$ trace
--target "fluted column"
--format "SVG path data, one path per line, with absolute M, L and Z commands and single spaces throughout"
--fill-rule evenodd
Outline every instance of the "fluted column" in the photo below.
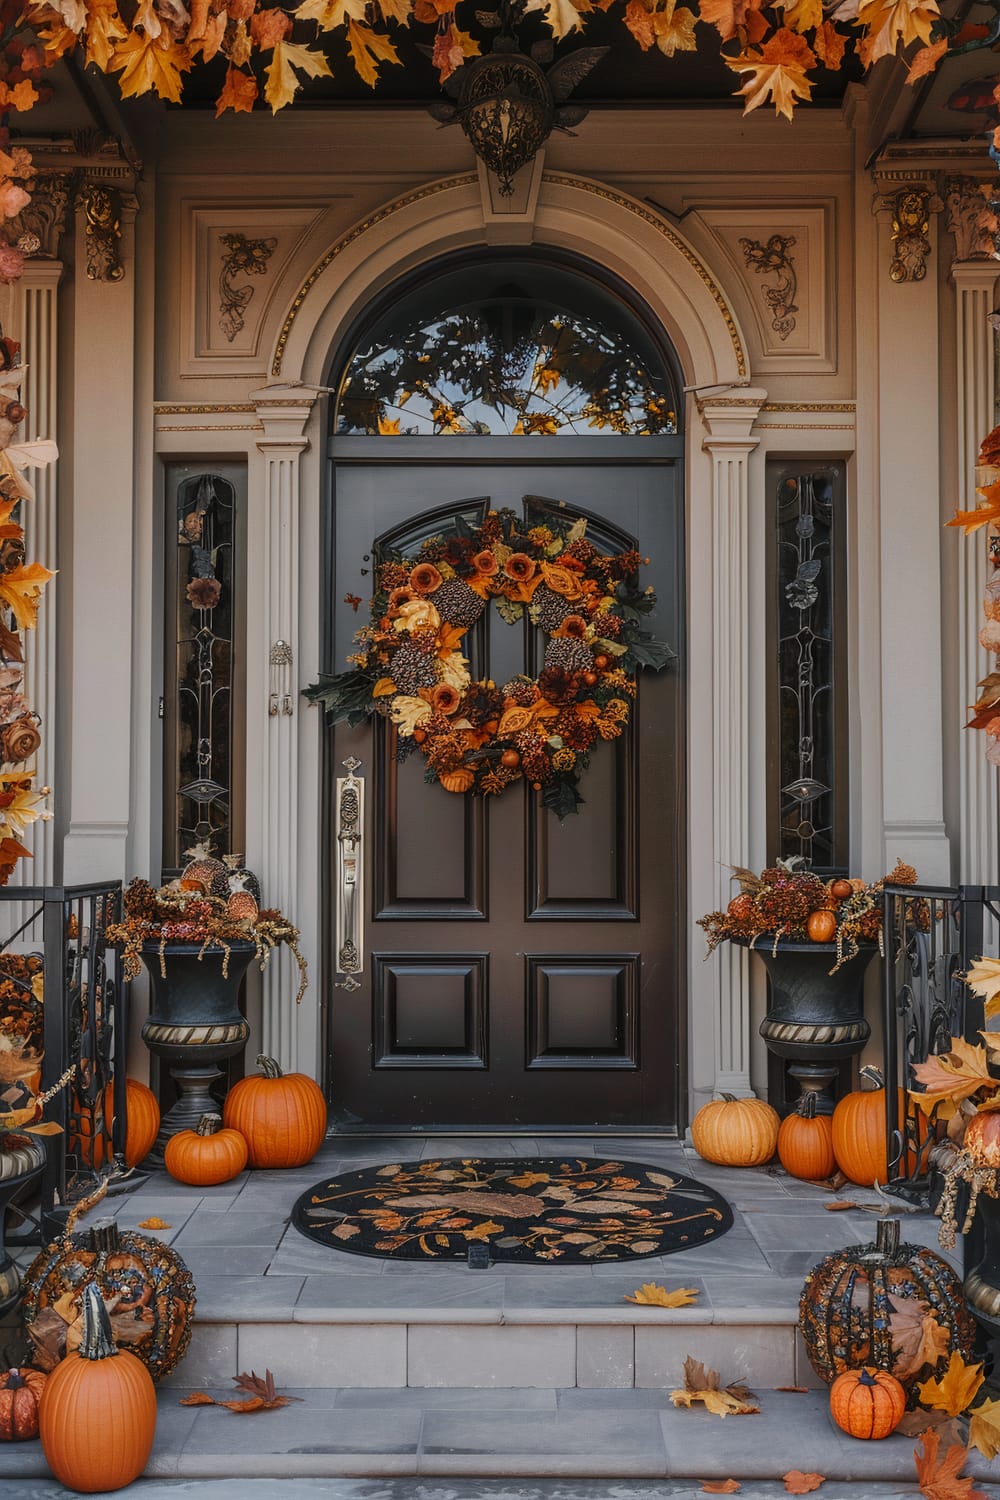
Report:
M 257 446 L 263 461 L 249 513 L 248 548 L 251 608 L 248 613 L 248 788 L 259 790 L 248 798 L 247 839 L 250 861 L 259 872 L 265 906 L 277 906 L 294 922 L 297 904 L 300 699 L 297 691 L 299 574 L 299 459 L 309 443 L 304 430 L 314 402 L 295 389 L 271 386 L 255 394 L 258 418 L 265 431 Z M 294 1001 L 298 978 L 292 957 L 282 950 L 269 963 L 263 979 L 262 1049 L 287 1071 L 298 1067 L 298 1032 Z
M 57 403 L 58 287 L 64 270 L 61 261 L 28 259 L 22 279 L 16 285 L 15 326 L 9 331 L 22 342 L 22 357 L 28 367 L 22 385 L 22 400 L 29 413 L 23 435 L 26 440 L 57 437 Z M 56 718 L 56 619 L 60 604 L 55 583 L 46 592 L 34 630 L 24 632 L 25 662 L 25 696 L 42 720 L 42 744 L 35 758 L 37 786 L 52 785 L 56 782 L 55 749 L 59 730 Z M 30 471 L 36 499 L 20 508 L 28 558 L 58 570 L 57 539 L 57 504 L 58 464 Z M 54 883 L 54 822 L 37 822 L 28 836 L 34 859 L 19 863 L 11 883 L 37 885 Z
M 987 319 L 994 306 L 1000 268 L 995 261 L 980 259 L 953 263 L 951 275 L 956 287 L 956 364 L 958 492 L 954 498 L 959 509 L 974 509 L 981 499 L 975 494 L 975 463 L 980 443 L 995 423 L 994 335 Z M 1000 876 L 998 838 L 998 771 L 985 760 L 983 736 L 959 727 L 960 821 L 959 880 L 969 884 L 992 883 Z M 978 635 L 983 620 L 982 601 L 987 575 L 986 543 L 981 534 L 965 539 L 957 535 L 957 628 L 958 650 L 957 694 L 946 707 L 947 721 L 961 727 L 978 695 L 977 685 L 994 666 L 993 657 L 979 645 Z
M 730 394 L 714 396 L 699 403 L 706 430 L 703 447 L 711 459 L 712 609 L 713 795 L 714 825 L 712 846 L 715 858 L 715 907 L 724 910 L 733 892 L 727 866 L 750 863 L 749 700 L 750 577 L 748 545 L 749 457 L 760 441 L 750 432 L 767 393 L 747 388 Z M 729 943 L 721 945 L 714 958 L 715 1046 L 715 1091 L 742 1095 L 750 1094 L 750 996 L 749 955 L 744 948 Z

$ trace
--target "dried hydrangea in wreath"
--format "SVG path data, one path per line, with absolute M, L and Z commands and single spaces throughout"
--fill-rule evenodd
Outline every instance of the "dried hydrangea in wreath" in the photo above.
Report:
M 324 678 L 306 690 L 306 696 L 324 705 L 329 723 L 358 724 L 376 712 L 396 726 L 400 760 L 417 750 L 426 758 L 426 780 L 452 792 L 498 796 L 522 778 L 542 795 L 543 804 L 563 819 L 582 802 L 577 783 L 595 743 L 620 737 L 629 721 L 638 669 L 661 670 L 675 654 L 641 625 L 657 604 L 654 591 L 639 587 L 640 554 L 634 550 L 606 555 L 586 537 L 586 520 L 532 524 L 507 510 L 490 511 L 478 528 L 456 516 L 444 533 L 425 542 L 416 557 L 393 551 L 379 555 L 370 624 L 357 633 L 351 671 Z M 462 639 L 492 601 L 509 625 L 527 615 L 548 639 L 539 676 L 516 676 L 500 686 L 490 679 L 473 680 Z
M 166 977 L 166 945 L 173 943 L 188 943 L 200 946 L 200 955 L 213 950 L 223 952 L 223 974 L 228 974 L 229 951 L 233 944 L 253 942 L 259 966 L 263 971 L 274 949 L 284 943 L 296 958 L 300 977 L 295 1003 L 300 1002 L 308 984 L 306 962 L 298 947 L 299 931 L 276 909 L 260 909 L 254 918 L 234 918 L 224 899 L 171 885 L 155 889 L 146 881 L 135 877 L 123 893 L 124 919 L 106 927 L 107 942 L 123 951 L 123 975 L 130 982 L 140 973 L 142 948 L 150 943 L 159 947 L 161 973 Z
M 798 868 L 798 859 L 780 860 L 757 875 L 748 869 L 736 868 L 732 874 L 741 887 L 724 912 L 711 912 L 697 920 L 707 935 L 709 955 L 725 939 L 753 945 L 764 935 L 772 939 L 775 952 L 781 939 L 805 942 L 809 936 L 808 922 L 814 912 L 829 911 L 835 919 L 836 960 L 831 974 L 859 952 L 860 943 L 878 943 L 882 952 L 882 890 L 885 885 L 914 885 L 917 880 L 917 870 L 899 860 L 891 873 L 868 885 L 860 879 L 823 879 L 809 871 Z M 907 916 L 925 931 L 931 918 L 925 901 L 907 901 Z

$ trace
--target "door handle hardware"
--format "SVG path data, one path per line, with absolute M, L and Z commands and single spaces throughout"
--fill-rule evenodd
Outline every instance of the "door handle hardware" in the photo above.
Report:
M 353 756 L 342 762 L 348 773 L 336 781 L 336 817 L 338 860 L 338 877 L 336 889 L 336 969 L 344 977 L 335 981 L 335 986 L 353 992 L 361 987 L 357 975 L 363 971 L 364 882 L 363 875 L 364 779 L 355 775 L 362 763 Z

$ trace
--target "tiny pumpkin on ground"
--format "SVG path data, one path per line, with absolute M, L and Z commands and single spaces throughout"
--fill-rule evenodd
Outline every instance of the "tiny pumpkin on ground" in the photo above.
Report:
M 901 1383 L 889 1372 L 866 1365 L 859 1370 L 846 1371 L 835 1380 L 830 1391 L 830 1412 L 837 1426 L 851 1437 L 864 1440 L 880 1440 L 892 1434 L 902 1418 L 906 1405 L 906 1393 Z
M 0 1441 L 21 1441 L 36 1438 L 39 1430 L 38 1407 L 46 1381 L 46 1375 L 34 1369 L 13 1367 L 0 1375 Z

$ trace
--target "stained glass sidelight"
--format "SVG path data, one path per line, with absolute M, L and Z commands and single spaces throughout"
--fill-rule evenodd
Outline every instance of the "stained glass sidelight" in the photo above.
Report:
M 339 434 L 404 435 L 556 435 L 570 433 L 652 434 L 676 432 L 676 398 L 672 377 L 648 333 L 612 294 L 578 274 L 516 261 L 447 273 L 409 295 L 398 298 L 354 350 L 339 390 L 335 429 Z
M 178 868 L 186 851 L 198 841 L 211 840 L 212 853 L 221 855 L 239 847 L 240 829 L 234 827 L 234 798 L 239 801 L 240 786 L 234 784 L 234 715 L 239 696 L 234 690 L 241 601 L 239 544 L 242 528 L 239 475 L 186 470 L 173 476 L 172 497 L 173 537 L 168 539 L 173 567 L 168 568 L 167 630 L 167 678 L 164 704 L 166 761 L 164 867 Z
M 769 848 L 783 858 L 798 857 L 819 873 L 848 865 L 846 780 L 847 774 L 843 607 L 843 482 L 839 465 L 821 468 L 770 468 L 769 475 L 775 542 L 771 589 L 775 669 L 770 697 L 769 754 L 770 807 Z

